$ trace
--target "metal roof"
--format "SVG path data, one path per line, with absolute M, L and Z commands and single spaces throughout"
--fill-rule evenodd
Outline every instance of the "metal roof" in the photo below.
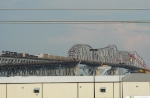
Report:
M 55 83 L 63 82 L 67 83 L 65 82 L 81 82 L 79 83 L 84 82 L 94 82 L 94 77 L 92 76 L 31 76 L 25 77 L 17 76 L 15 77 L 0 77 L 0 83 L 51 83 L 49 82 L 54 83 L 55 81 Z M 95 76 L 95 82 L 119 82 L 119 78 L 121 77 L 117 76 Z
M 78 82 L 82 83 L 87 82 L 87 83 L 90 82 L 94 82 L 94 77 L 92 76 L 29 76 L 25 77 L 21 76 L 17 76 L 13 77 L 0 77 L 0 84 L 5 83 L 61 83 L 61 82 L 63 83 Z M 95 82 L 117 82 L 121 81 L 126 82 L 150 82 L 150 74 L 135 73 L 133 74 L 128 74 L 124 76 L 95 76 Z
M 133 74 L 129 74 L 123 77 L 122 80 L 124 82 L 150 82 L 150 74 L 138 73 L 131 73 Z

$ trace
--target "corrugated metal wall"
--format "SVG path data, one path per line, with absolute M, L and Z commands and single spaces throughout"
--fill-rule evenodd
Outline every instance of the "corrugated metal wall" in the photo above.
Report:
M 114 97 L 112 98 L 121 98 L 121 87 L 120 83 L 113 83 L 113 95 Z
M 42 98 L 42 84 L 7 84 L 7 98 Z M 34 93 L 34 89 L 37 88 L 39 88 L 40 92 L 39 90 L 39 93 Z
M 94 94 L 94 84 L 92 83 L 40 83 L 38 84 L 0 84 L 0 98 L 93 98 Z M 131 82 L 115 83 L 111 82 L 113 83 L 95 83 L 95 97 L 98 98 L 125 98 L 126 96 L 130 96 L 130 98 L 133 98 L 133 96 L 150 96 L 150 82 Z M 37 90 L 37 88 L 39 89 L 39 93 L 35 93 L 34 91 L 35 87 Z M 105 88 L 106 91 L 105 92 L 101 92 L 100 88 Z
M 43 86 L 43 98 L 77 98 L 77 83 L 44 83 Z
M 124 98 L 126 96 L 131 96 L 131 98 L 133 98 L 133 96 L 150 96 L 150 87 L 149 82 L 123 82 L 123 94 Z
M 6 84 L 0 84 L 0 98 L 6 98 Z
M 113 91 L 114 93 L 113 88 L 113 83 L 96 83 L 95 86 L 95 97 L 98 98 L 105 98 L 103 97 L 108 98 L 115 98 L 113 97 L 114 95 Z M 106 92 L 101 92 L 100 88 L 101 90 L 101 88 L 105 88 Z
M 94 84 L 92 83 L 78 83 L 78 98 L 93 98 L 94 94 L 93 88 L 94 90 Z

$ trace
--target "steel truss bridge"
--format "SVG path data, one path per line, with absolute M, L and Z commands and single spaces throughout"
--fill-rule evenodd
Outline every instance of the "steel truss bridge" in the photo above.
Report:
M 149 69 L 146 65 L 143 59 L 138 55 L 136 51 L 132 52 L 123 51 L 119 51 L 116 46 L 117 45 L 108 45 L 107 47 L 101 48 L 96 49 L 96 51 L 91 51 L 89 50 L 93 48 L 91 46 L 84 44 L 76 44 L 69 49 L 68 54 L 68 59 L 61 61 L 62 60 L 52 59 L 40 59 L 36 58 L 36 59 L 27 58 L 7 57 L 0 56 L 0 76 L 36 76 L 57 76 L 64 75 L 73 76 L 78 74 L 78 63 L 86 65 L 86 68 L 84 67 L 80 69 L 89 69 L 89 71 L 88 75 L 92 75 L 95 71 L 98 73 L 100 73 L 100 67 L 103 66 L 111 66 L 111 68 L 107 69 L 107 74 L 118 74 L 118 68 L 124 68 L 132 70 L 136 70 L 143 69 L 149 71 Z

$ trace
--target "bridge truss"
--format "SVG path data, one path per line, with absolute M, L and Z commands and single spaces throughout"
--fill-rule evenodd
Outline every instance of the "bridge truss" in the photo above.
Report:
M 70 76 L 73 75 L 73 76 L 78 74 L 78 69 L 77 65 L 80 63 L 85 65 L 92 70 L 94 70 L 90 68 L 97 68 L 104 65 L 111 66 L 112 70 L 111 68 L 108 73 L 115 73 L 115 70 L 117 73 L 117 67 L 120 67 L 132 70 L 144 69 L 149 71 L 149 69 L 146 65 L 143 59 L 138 55 L 136 51 L 131 53 L 132 52 L 123 51 L 119 51 L 116 46 L 117 45 L 109 45 L 106 47 L 102 48 L 98 48 L 97 51 L 91 51 L 89 50 L 93 48 L 91 46 L 84 44 L 77 44 L 73 46 L 72 46 L 70 50 L 68 52 L 68 57 L 66 57 L 70 59 L 63 60 L 63 61 L 55 59 L 44 59 L 34 58 L 36 59 L 31 58 L 27 58 L 11 57 L 6 57 L 0 56 L 0 76 L 34 76 L 32 75 L 41 76 L 51 76 L 70 75 Z M 97 69 L 98 73 L 100 72 Z
M 133 70 L 136 69 L 134 70 L 141 69 L 148 70 L 148 71 L 150 70 L 146 65 L 144 60 L 138 55 L 136 51 L 135 51 L 131 53 L 132 52 L 123 51 L 119 51 L 116 46 L 117 45 L 109 45 L 106 47 L 102 48 L 98 48 L 97 51 L 91 51 L 89 50 L 93 48 L 92 47 L 88 45 L 84 44 L 77 44 L 73 46 L 72 46 L 70 50 L 68 51 L 68 55 L 69 57 L 74 59 L 75 60 L 83 61 L 80 63 L 84 62 L 87 66 L 91 66 L 93 63 L 94 61 L 95 63 L 99 62 L 99 65 L 96 66 L 104 65 L 108 65 L 112 67 L 120 67 Z M 91 62 L 91 64 L 89 63 L 86 62 Z
M 68 76 L 73 76 L 77 75 L 77 65 L 78 61 L 63 61 L 53 60 L 37 59 L 21 58 L 5 57 L 0 57 L 0 76 L 59 76 L 63 75 Z

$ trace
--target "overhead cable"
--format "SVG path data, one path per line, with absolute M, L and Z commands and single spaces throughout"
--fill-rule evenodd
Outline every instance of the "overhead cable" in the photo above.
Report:
M 0 21 L 0 24 L 102 24 L 107 23 L 111 24 L 109 23 L 116 24 L 120 23 L 118 24 L 123 23 L 150 23 L 150 20 L 140 21 L 111 21 L 107 20 L 105 21 L 99 20 L 85 21 L 74 21 L 64 20 L 60 21 L 56 20 L 57 21 L 53 20 L 55 21 L 46 20 L 44 21 L 34 20 L 36 21 L 32 20 L 34 21 L 30 20 L 32 21 L 26 20 L 28 21 L 22 20 L 24 21 L 20 20 L 22 21 Z
M 87 8 L 88 9 L 84 8 L 78 8 L 80 9 L 74 8 L 60 8 L 56 9 L 50 8 L 46 9 L 48 8 L 44 9 L 44 8 L 39 9 L 41 8 L 0 8 L 0 10 L 150 10 L 150 8 L 123 8 L 119 9 L 115 8 L 116 9 L 112 8 L 107 9 L 109 8 L 105 9 L 106 8 L 93 8 L 95 9 L 91 8 L 93 9 Z

